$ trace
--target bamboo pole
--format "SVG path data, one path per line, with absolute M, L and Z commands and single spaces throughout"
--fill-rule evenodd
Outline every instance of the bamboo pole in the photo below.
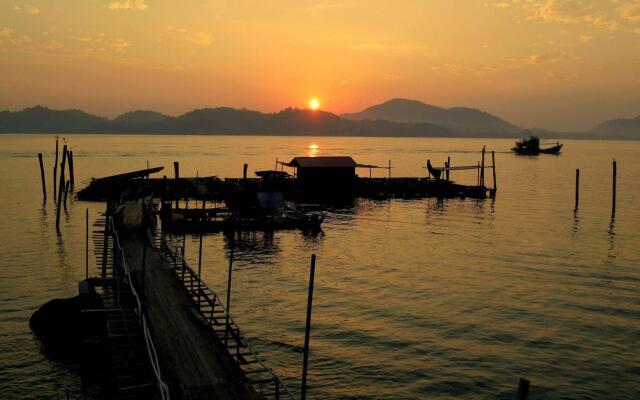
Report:
M 173 187 L 176 192 L 176 203 L 175 207 L 178 208 L 179 206 L 179 201 L 178 186 L 180 177 L 179 170 L 179 162 L 175 161 L 173 162 L 174 166 L 175 179 L 176 183 Z
M 39 164 L 40 168 L 41 178 L 43 197 L 43 201 L 46 201 L 47 198 L 46 193 L 46 186 L 44 169 L 42 153 L 38 153 Z
M 528 398 L 530 383 L 527 379 L 520 378 L 517 391 L 516 400 L 527 400 Z
M 480 176 L 480 184 L 481 186 L 485 186 L 484 172 L 485 162 L 485 152 L 486 146 L 483 146 L 482 153 L 481 165 Z
M 66 158 L 66 145 L 64 145 L 63 150 L 63 156 L 61 164 L 60 174 L 59 181 L 59 186 L 57 202 L 56 219 L 56 228 L 59 232 L 59 225 L 61 208 L 61 204 L 65 182 L 65 174 L 64 174 Z
M 73 151 L 69 150 L 68 155 L 69 171 L 70 177 L 69 175 L 70 180 L 70 184 L 71 188 L 73 188 L 75 183 L 74 172 L 73 153 Z
M 67 195 L 70 189 L 70 182 L 68 179 L 65 184 L 64 195 L 63 204 L 66 211 L 67 199 Z
M 580 173 L 580 169 L 576 169 L 575 186 L 575 204 L 574 211 L 577 211 L 579 206 L 579 189 Z
M 307 376 L 308 365 L 309 345 L 311 324 L 312 308 L 314 284 L 315 273 L 316 255 L 312 253 L 311 259 L 309 283 L 308 294 L 307 309 L 304 344 L 303 365 L 301 391 L 301 400 L 306 400 Z
M 89 271 L 89 210 L 87 207 L 86 211 L 85 236 L 86 241 L 85 242 L 85 279 L 88 279 Z
M 233 267 L 232 266 L 233 262 L 234 250 L 234 239 L 231 240 L 230 247 L 230 251 L 228 272 L 227 289 L 226 304 L 225 327 L 225 335 L 224 342 L 226 347 L 228 343 L 229 326 L 230 310 L 231 289 L 232 287 L 231 283 L 232 281 L 232 271 Z M 233 234 L 235 235 L 235 231 Z
M 495 157 L 495 153 L 496 152 L 492 151 L 492 168 L 493 178 L 493 182 L 494 190 L 493 188 L 494 194 L 495 194 L 497 190 L 496 170 Z
M 57 137 L 56 136 L 55 157 L 53 175 L 53 189 L 54 201 L 56 198 L 56 192 L 58 189 L 56 184 L 57 176 L 58 155 L 59 149 L 59 142 Z
M 617 179 L 617 165 L 616 160 L 613 160 L 612 167 L 612 220 L 615 216 L 616 208 L 616 201 Z

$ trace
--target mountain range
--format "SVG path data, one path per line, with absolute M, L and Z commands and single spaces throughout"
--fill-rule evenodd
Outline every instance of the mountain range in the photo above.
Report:
M 476 109 L 459 107 L 447 109 L 426 104 L 414 100 L 394 99 L 356 113 L 338 115 L 324 111 L 304 109 L 288 108 L 276 113 L 264 113 L 252 110 L 223 107 L 197 109 L 178 116 L 171 116 L 148 110 L 130 111 L 112 119 L 89 114 L 79 110 L 53 110 L 40 105 L 15 112 L 7 111 L 0 112 L 0 133 L 100 133 L 123 134 L 196 134 L 269 135 L 360 136 L 458 137 L 500 137 L 511 138 L 523 135 L 523 129 L 496 116 Z M 574 138 L 640 139 L 640 117 L 633 119 L 611 120 L 598 125 L 589 132 L 579 132 L 575 133 L 534 130 L 540 137 Z

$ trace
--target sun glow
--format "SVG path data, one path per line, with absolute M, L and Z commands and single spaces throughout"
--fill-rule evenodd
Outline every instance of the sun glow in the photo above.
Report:
M 313 110 L 317 110 L 320 106 L 320 103 L 318 99 L 314 98 L 309 101 L 309 108 Z

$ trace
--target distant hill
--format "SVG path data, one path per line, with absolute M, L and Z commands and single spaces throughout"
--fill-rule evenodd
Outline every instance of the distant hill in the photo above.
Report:
M 328 112 L 289 108 L 276 113 L 269 114 L 245 109 L 236 109 L 224 107 L 193 110 L 177 117 L 172 117 L 151 111 L 137 111 L 126 113 L 112 120 L 83 113 L 75 110 L 57 111 L 42 107 L 37 107 L 17 112 L 0 112 L 0 132 L 10 133 L 31 132 L 89 133 L 210 134 L 304 135 L 351 136 L 451 136 L 452 132 L 448 128 L 428 123 L 402 123 L 386 121 L 356 121 L 345 119 Z
M 639 117 L 624 119 L 615 119 L 606 121 L 593 127 L 591 133 L 595 135 L 601 135 L 613 139 L 640 139 L 640 115 Z
M 162 121 L 172 117 L 166 115 L 158 112 L 145 110 L 135 110 L 120 115 L 113 120 L 113 122 L 138 123 L 152 123 Z
M 91 115 L 79 110 L 54 110 L 41 106 L 34 106 L 36 107 L 27 108 L 19 112 L 12 112 L 6 111 L 0 112 L 0 132 L 32 132 L 36 133 L 45 132 L 63 132 L 74 133 L 89 132 L 93 130 L 95 126 L 108 120 L 105 118 Z
M 522 129 L 495 116 L 479 110 L 470 108 L 458 107 L 448 109 L 426 104 L 416 100 L 400 99 L 393 99 L 381 104 L 372 106 L 358 113 L 343 114 L 342 117 L 353 120 L 385 120 L 406 123 L 429 123 L 446 127 L 450 130 L 464 136 L 476 134 L 495 136 L 506 136 L 510 137 L 521 132 Z

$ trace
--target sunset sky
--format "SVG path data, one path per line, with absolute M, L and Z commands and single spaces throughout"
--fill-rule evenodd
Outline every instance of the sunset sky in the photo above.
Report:
M 222 106 L 243 107 L 272 113 L 288 106 L 303 107 L 314 97 L 320 100 L 321 108 L 338 113 L 352 112 L 397 96 L 446 107 L 467 106 L 490 112 L 521 126 L 568 130 L 586 129 L 606 119 L 640 115 L 640 1 L 597 0 L 425 1 L 310 1 L 102 0 L 14 1 L 0 0 L 0 109 L 18 110 L 38 103 L 54 108 L 79 108 L 98 115 L 113 116 L 132 109 L 152 109 L 174 115 L 196 108 Z

